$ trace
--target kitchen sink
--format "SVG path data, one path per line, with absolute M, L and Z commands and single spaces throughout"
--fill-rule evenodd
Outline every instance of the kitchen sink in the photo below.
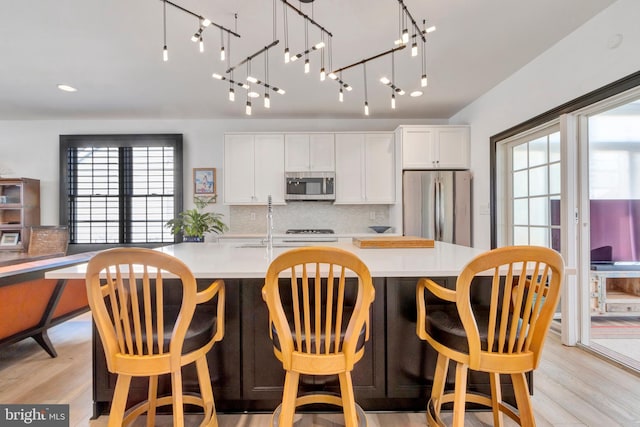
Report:
M 309 246 L 314 243 L 275 243 L 271 246 L 274 248 L 291 248 Z M 264 243 L 248 243 L 246 244 L 242 244 L 235 247 L 242 248 L 266 248 L 268 244 Z

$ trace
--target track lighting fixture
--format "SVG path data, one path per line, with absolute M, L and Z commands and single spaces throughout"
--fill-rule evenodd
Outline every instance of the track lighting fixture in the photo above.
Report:
M 163 61 L 166 62 L 168 61 L 168 53 L 166 37 L 166 1 L 163 1 L 163 38 L 164 42 L 163 53 Z
M 310 72 L 310 65 L 309 54 L 315 51 L 319 51 L 326 47 L 325 38 L 325 34 L 331 40 L 332 34 L 306 14 L 299 9 L 292 5 L 286 0 L 281 0 L 283 5 L 283 13 L 284 35 L 285 42 L 284 59 L 285 63 L 295 62 L 304 56 L 304 73 L 307 74 Z M 287 14 L 289 8 L 296 12 L 304 19 L 304 30 L 305 34 L 304 41 L 305 49 L 303 52 L 293 55 L 289 52 L 288 37 L 288 19 Z M 321 41 L 309 47 L 309 28 L 308 30 L 309 23 L 319 29 L 321 34 Z M 326 79 L 326 73 L 324 65 L 324 50 L 321 54 L 321 61 L 320 80 L 323 81 Z
M 230 74 L 231 78 L 228 78 L 218 73 L 213 73 L 212 77 L 217 80 L 228 80 L 230 84 L 230 101 L 233 90 L 233 86 L 236 85 L 247 90 L 247 100 L 245 106 L 245 115 L 252 115 L 252 107 L 251 98 L 255 98 L 259 97 L 258 92 L 251 90 L 251 84 L 262 86 L 264 89 L 264 107 L 269 109 L 271 105 L 269 89 L 281 95 L 287 93 L 284 89 L 274 86 L 269 83 L 269 59 L 268 55 L 271 48 L 277 45 L 280 41 L 276 40 L 269 45 L 261 49 L 234 66 L 228 68 L 225 73 Z M 263 53 L 264 55 L 264 81 L 251 74 L 251 61 Z M 246 64 L 246 75 L 245 79 L 249 84 L 233 80 L 233 73 L 235 69 Z
M 289 63 L 304 58 L 304 73 L 311 73 L 311 53 L 320 52 L 319 67 L 319 78 L 322 83 L 328 78 L 338 83 L 338 102 L 344 102 L 344 94 L 354 88 L 343 80 L 342 72 L 359 65 L 363 66 L 364 112 L 366 116 L 370 115 L 368 96 L 367 63 L 387 55 L 392 55 L 392 67 L 391 78 L 384 76 L 379 81 L 391 89 L 391 109 L 397 109 L 397 97 L 404 95 L 405 91 L 398 87 L 395 80 L 395 52 L 410 46 L 411 57 L 422 55 L 422 72 L 420 78 L 420 87 L 427 87 L 425 34 L 435 31 L 435 26 L 426 27 L 426 20 L 423 20 L 423 29 L 419 28 L 402 0 L 397 0 L 399 5 L 398 26 L 400 37 L 396 42 L 396 47 L 337 69 L 333 69 L 332 56 L 332 33 L 316 22 L 313 18 L 292 5 L 288 0 L 273 0 L 273 40 L 270 44 L 250 55 L 235 65 L 230 66 L 231 54 L 230 36 L 241 37 L 236 32 L 224 27 L 169 0 L 161 0 L 163 4 L 163 61 L 168 61 L 167 33 L 166 29 L 167 23 L 166 10 L 169 5 L 198 19 L 198 28 L 191 38 L 193 42 L 199 43 L 199 51 L 204 52 L 204 31 L 211 26 L 220 29 L 220 46 L 219 55 L 222 62 L 227 62 L 227 70 L 223 73 L 211 73 L 214 79 L 229 82 L 228 97 L 229 101 L 235 101 L 237 87 L 246 90 L 245 115 L 252 115 L 253 111 L 252 99 L 260 97 L 261 91 L 255 87 L 260 86 L 263 90 L 264 109 L 269 109 L 271 105 L 271 91 L 284 95 L 287 91 L 271 84 L 269 73 L 269 51 L 281 41 L 276 39 L 277 34 L 276 27 L 277 1 L 281 2 L 283 6 L 284 40 L 284 62 Z M 288 41 L 288 12 L 291 9 L 304 20 L 304 51 L 296 54 L 291 53 Z M 251 71 L 251 61 L 264 53 L 264 76 L 254 75 Z M 309 44 L 309 25 L 320 30 L 320 40 L 313 44 Z M 233 78 L 234 69 L 246 64 L 246 74 L 239 81 Z M 421 90 L 411 90 L 411 97 L 423 95 Z M 300 3 L 309 3 L 314 0 L 300 0 Z M 422 51 L 418 50 L 420 41 Z M 226 33 L 227 39 L 225 43 L 224 37 Z
M 363 80 L 364 86 L 364 100 L 365 98 L 364 105 L 364 113 L 367 117 L 369 114 L 368 96 L 367 87 L 367 76 L 366 67 L 366 63 L 367 62 L 363 63 L 363 68 L 364 82 Z
M 168 61 L 169 57 L 166 34 L 166 10 L 167 4 L 177 9 L 198 19 L 198 29 L 191 38 L 192 42 L 199 42 L 199 51 L 204 53 L 204 44 L 203 33 L 205 29 L 213 25 L 221 30 L 221 46 L 220 57 L 223 62 L 227 56 L 226 54 L 223 39 L 224 33 L 226 33 L 228 38 L 227 44 L 229 47 L 229 36 L 232 35 L 239 38 L 239 34 L 224 27 L 214 23 L 209 19 L 195 13 L 169 0 L 162 0 L 163 4 L 163 38 L 164 44 L 162 53 L 164 62 Z M 229 99 L 233 101 L 234 97 L 233 88 L 231 88 L 229 94 Z
M 204 27 L 200 26 L 199 28 L 194 34 L 191 38 L 191 41 L 196 42 L 201 41 L 202 39 L 202 32 L 204 31 Z
M 221 45 L 220 52 L 220 59 L 221 61 L 225 61 L 226 59 L 226 53 L 224 43 L 224 33 L 221 29 L 220 34 L 220 47 Z

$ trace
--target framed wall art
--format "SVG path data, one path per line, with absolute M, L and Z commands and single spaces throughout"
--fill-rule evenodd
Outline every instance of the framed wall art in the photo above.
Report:
M 194 195 L 207 196 L 212 196 L 216 194 L 216 168 L 194 168 L 193 171 L 194 191 Z

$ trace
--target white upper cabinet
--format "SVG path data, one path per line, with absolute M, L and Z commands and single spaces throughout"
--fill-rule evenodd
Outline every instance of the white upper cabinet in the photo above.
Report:
M 303 172 L 307 171 L 330 172 L 335 171 L 334 146 L 334 133 L 326 134 L 289 134 L 285 135 L 285 170 L 288 172 Z
M 392 204 L 396 202 L 395 191 L 395 151 L 394 135 L 390 133 L 351 133 L 349 134 L 336 134 L 336 204 Z
M 284 204 L 284 138 L 282 134 L 230 134 L 225 136 L 224 169 L 224 204 L 255 204 L 260 205 L 267 204 L 268 195 L 271 194 L 273 203 L 278 204 Z
M 402 148 L 402 163 L 403 169 L 468 169 L 470 165 L 469 152 L 470 139 L 468 126 L 400 126 L 396 133 L 401 140 Z

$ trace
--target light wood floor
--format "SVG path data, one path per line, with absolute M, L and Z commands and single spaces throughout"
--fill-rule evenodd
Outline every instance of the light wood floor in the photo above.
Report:
M 640 426 L 640 378 L 595 357 L 580 349 L 561 346 L 558 336 L 552 334 L 548 338 L 540 368 L 535 372 L 533 401 L 538 426 L 587 426 L 591 427 Z M 70 427 L 106 427 L 106 417 L 91 421 L 91 373 L 90 318 L 87 314 L 53 328 L 49 333 L 59 355 L 56 359 L 51 358 L 30 338 L 0 351 L 0 403 L 70 404 Z M 424 413 L 367 413 L 368 422 L 370 427 L 413 427 L 426 425 Z M 263 414 L 219 414 L 220 427 L 259 427 L 268 425 L 270 416 Z M 343 425 L 338 415 L 315 414 L 300 416 L 295 425 L 299 427 L 330 427 Z M 489 413 L 473 414 L 467 421 L 468 426 L 490 426 Z M 197 416 L 189 416 L 189 425 L 197 425 Z M 163 425 L 170 426 L 168 418 Z

